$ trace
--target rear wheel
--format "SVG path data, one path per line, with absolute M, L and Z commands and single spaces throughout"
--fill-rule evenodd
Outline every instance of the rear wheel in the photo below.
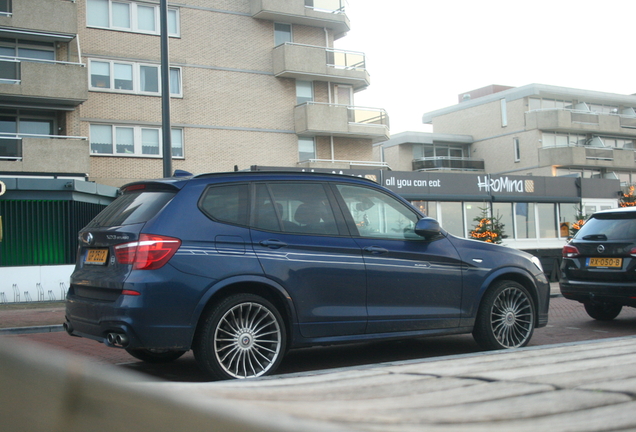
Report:
M 175 360 L 181 357 L 186 351 L 161 350 L 149 349 L 131 349 L 127 348 L 126 351 L 132 356 L 140 360 L 150 363 L 167 363 Z
M 200 366 L 213 377 L 218 379 L 247 378 L 257 377 L 272 373 L 280 363 L 285 352 L 286 336 L 284 322 L 276 307 L 262 297 L 250 294 L 237 294 L 225 298 L 208 313 L 204 317 L 194 342 L 194 351 L 195 357 Z
M 524 286 L 512 281 L 501 281 L 491 288 L 484 296 L 480 305 L 472 335 L 481 347 L 488 350 L 512 348 L 518 348 L 527 345 L 533 333 L 535 326 L 535 309 L 533 300 Z
M 622 309 L 622 305 L 618 305 L 609 303 L 591 302 L 585 302 L 584 306 L 587 313 L 590 317 L 596 320 L 605 321 L 610 321 L 617 317 L 620 313 Z

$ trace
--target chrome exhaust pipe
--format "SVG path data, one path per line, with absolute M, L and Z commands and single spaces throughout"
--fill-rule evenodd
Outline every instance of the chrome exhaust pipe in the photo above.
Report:
M 129 341 L 129 339 L 127 335 L 123 334 L 117 334 L 116 339 L 116 344 L 124 348 L 128 345 Z
M 107 338 L 108 343 L 112 345 L 116 345 L 117 343 L 117 336 L 119 336 L 115 333 L 108 333 Z

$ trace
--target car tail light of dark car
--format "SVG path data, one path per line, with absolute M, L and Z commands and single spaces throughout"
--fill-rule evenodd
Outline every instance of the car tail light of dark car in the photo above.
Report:
M 563 257 L 572 258 L 579 256 L 580 254 L 579 250 L 575 247 L 570 245 L 567 245 L 563 247 L 562 254 Z
M 179 248 L 181 244 L 181 240 L 171 237 L 148 234 L 141 234 L 138 241 L 126 243 L 115 246 L 115 255 L 119 264 L 133 265 L 133 269 L 138 270 L 148 270 L 159 269 L 169 261 Z

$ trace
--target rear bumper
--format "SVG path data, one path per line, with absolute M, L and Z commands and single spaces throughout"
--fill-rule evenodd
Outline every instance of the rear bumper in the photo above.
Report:
M 578 301 L 583 303 L 588 302 L 602 302 L 622 305 L 636 307 L 636 283 L 612 283 L 608 282 L 600 283 L 571 281 L 565 280 L 560 282 L 560 290 L 563 296 L 568 299 Z
M 192 325 L 158 324 L 155 319 L 151 325 L 148 321 L 148 309 L 137 303 L 142 303 L 137 299 L 124 296 L 119 300 L 111 304 L 106 304 L 93 301 L 89 301 L 69 295 L 66 305 L 66 320 L 65 327 L 69 334 L 92 339 L 110 346 L 115 346 L 108 341 L 108 334 L 113 333 L 126 335 L 128 340 L 126 347 L 131 348 L 174 349 L 186 350 L 190 349 L 193 333 Z

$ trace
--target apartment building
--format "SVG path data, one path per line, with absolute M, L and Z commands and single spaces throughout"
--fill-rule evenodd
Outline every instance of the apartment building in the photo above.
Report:
M 0 219 L 5 237 L 0 239 L 0 266 L 31 266 L 71 263 L 74 259 L 77 225 L 86 222 L 115 197 L 116 188 L 130 181 L 163 176 L 160 0 L 0 0 Z M 334 42 L 351 30 L 344 0 L 188 0 L 168 3 L 169 64 L 172 167 L 196 173 L 246 169 L 253 165 L 309 169 L 316 168 L 343 169 L 384 166 L 373 158 L 373 143 L 389 139 L 388 115 L 382 108 L 355 107 L 354 95 L 371 84 L 364 53 L 334 49 Z M 11 293 L 11 289 L 0 287 L 0 303 Z M 17 251 L 29 248 L 16 262 Z M 21 289 L 13 289 L 13 297 L 18 299 Z M 66 233 L 61 237 L 49 235 L 53 231 Z M 39 233 L 31 237 L 24 235 L 25 230 Z M 32 221 L 29 226 L 19 224 L 20 220 Z M 31 206 L 37 200 L 43 207 Z
M 602 178 L 619 179 L 622 185 L 636 184 L 636 95 L 625 95 L 538 84 L 532 84 L 514 88 L 494 85 L 461 94 L 457 105 L 423 114 L 423 123 L 432 125 L 435 133 L 466 134 L 473 137 L 473 157 L 483 159 L 486 171 L 493 174 L 556 176 L 578 175 L 584 178 Z
M 371 84 L 363 53 L 342 51 L 333 48 L 333 41 L 344 36 L 350 27 L 342 0 L 188 0 L 168 7 L 170 66 L 170 101 L 173 168 L 194 172 L 228 171 L 247 168 L 253 164 L 308 168 L 319 167 L 349 168 L 358 164 L 373 163 L 372 142 L 388 138 L 388 118 L 383 109 L 361 109 L 354 106 L 354 94 Z M 90 180 L 117 186 L 135 179 L 158 177 L 162 171 L 161 102 L 158 76 L 160 67 L 159 8 L 157 2 L 86 0 L 77 3 L 78 32 L 82 45 L 82 59 L 88 69 L 88 100 L 80 106 L 80 134 L 89 138 Z

